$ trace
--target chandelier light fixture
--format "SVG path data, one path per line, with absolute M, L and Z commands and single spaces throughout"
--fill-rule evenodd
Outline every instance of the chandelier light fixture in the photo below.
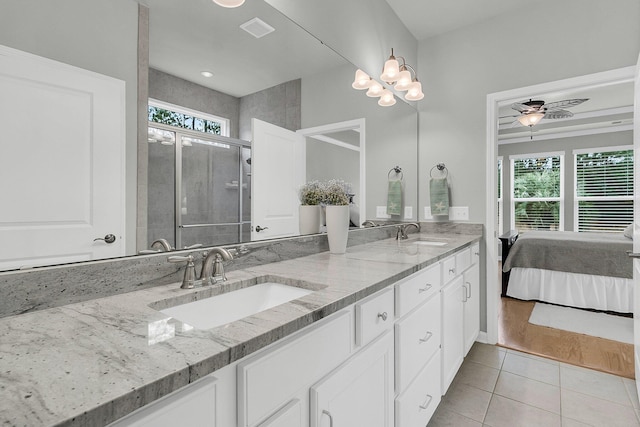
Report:
M 233 8 L 241 6 L 245 1 L 246 0 L 214 0 L 212 1 L 220 6 L 227 8 Z
M 388 85 L 393 87 L 396 91 L 406 91 L 404 98 L 408 101 L 418 101 L 424 98 L 421 84 L 418 80 L 416 70 L 406 63 L 403 57 L 397 56 L 401 59 L 402 64 L 396 59 L 392 48 L 390 57 L 385 62 L 380 79 Z M 362 70 L 358 69 L 355 74 L 354 82 L 352 84 L 353 88 L 359 90 L 368 89 L 366 95 L 370 97 L 379 97 L 378 105 L 383 106 L 391 106 L 395 104 L 396 100 L 393 92 L 371 77 Z

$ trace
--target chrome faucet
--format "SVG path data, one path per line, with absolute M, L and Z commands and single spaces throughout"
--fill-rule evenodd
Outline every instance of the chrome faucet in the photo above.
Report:
M 419 232 L 421 228 L 419 223 L 405 223 L 403 224 L 398 224 L 397 229 L 396 240 L 404 240 L 408 239 L 408 236 L 406 232 L 409 227 L 411 226 L 415 227 Z
M 214 247 L 206 253 L 202 266 L 200 277 L 196 279 L 194 260 L 193 255 L 183 256 L 172 256 L 168 257 L 168 261 L 173 263 L 186 262 L 187 264 L 182 283 L 180 288 L 189 289 L 199 286 L 214 284 L 220 281 L 227 281 L 224 271 L 223 260 L 227 261 L 233 259 L 233 255 L 227 250 L 221 247 Z
M 361 225 L 366 228 L 367 227 L 376 227 L 379 225 L 374 222 L 375 221 L 369 220 L 365 220 Z
M 166 239 L 162 238 L 159 239 L 155 240 L 154 240 L 150 246 L 151 249 L 156 249 L 160 251 L 164 251 L 168 252 L 173 250 L 173 249 L 170 244 Z

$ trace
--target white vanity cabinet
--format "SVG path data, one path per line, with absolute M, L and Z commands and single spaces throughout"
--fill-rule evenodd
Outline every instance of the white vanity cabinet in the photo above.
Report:
M 463 350 L 464 306 L 464 282 L 462 276 L 457 276 L 449 283 L 443 286 L 441 297 L 442 305 L 442 383 L 441 392 L 444 395 L 461 365 L 464 357 Z
M 393 377 L 394 342 L 392 331 L 387 331 L 354 355 L 333 372 L 311 387 L 310 392 L 310 427 L 351 427 L 356 426 L 379 427 L 393 427 L 393 396 L 394 392 Z

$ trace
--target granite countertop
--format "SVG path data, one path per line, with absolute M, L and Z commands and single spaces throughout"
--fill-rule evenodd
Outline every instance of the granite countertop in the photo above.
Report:
M 326 252 L 285 261 L 229 272 L 225 289 L 243 287 L 270 276 L 282 280 L 302 280 L 309 283 L 314 292 L 304 297 L 223 326 L 207 330 L 188 328 L 154 309 L 204 298 L 220 291 L 219 286 L 182 290 L 178 284 L 166 285 L 0 319 L 0 424 L 13 426 L 52 425 L 78 426 L 107 424 L 148 403 L 219 369 L 357 301 L 479 240 L 481 236 L 466 234 L 411 234 L 409 240 L 400 242 L 390 239 L 349 247 L 345 255 L 332 255 Z M 446 246 L 415 245 L 416 236 L 449 239 Z M 233 262 L 243 263 L 241 258 Z

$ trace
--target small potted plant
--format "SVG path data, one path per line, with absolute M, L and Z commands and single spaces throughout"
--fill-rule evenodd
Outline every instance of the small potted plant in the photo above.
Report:
M 323 201 L 326 206 L 326 222 L 330 253 L 337 254 L 344 254 L 346 251 L 350 218 L 349 201 L 348 193 L 351 186 L 342 180 L 334 179 L 325 183 L 324 190 L 324 197 Z
M 302 185 L 299 190 L 299 199 L 301 204 L 299 208 L 299 228 L 300 234 L 314 234 L 318 233 L 321 225 L 321 202 L 322 204 L 325 196 L 323 185 L 319 181 L 315 180 Z

